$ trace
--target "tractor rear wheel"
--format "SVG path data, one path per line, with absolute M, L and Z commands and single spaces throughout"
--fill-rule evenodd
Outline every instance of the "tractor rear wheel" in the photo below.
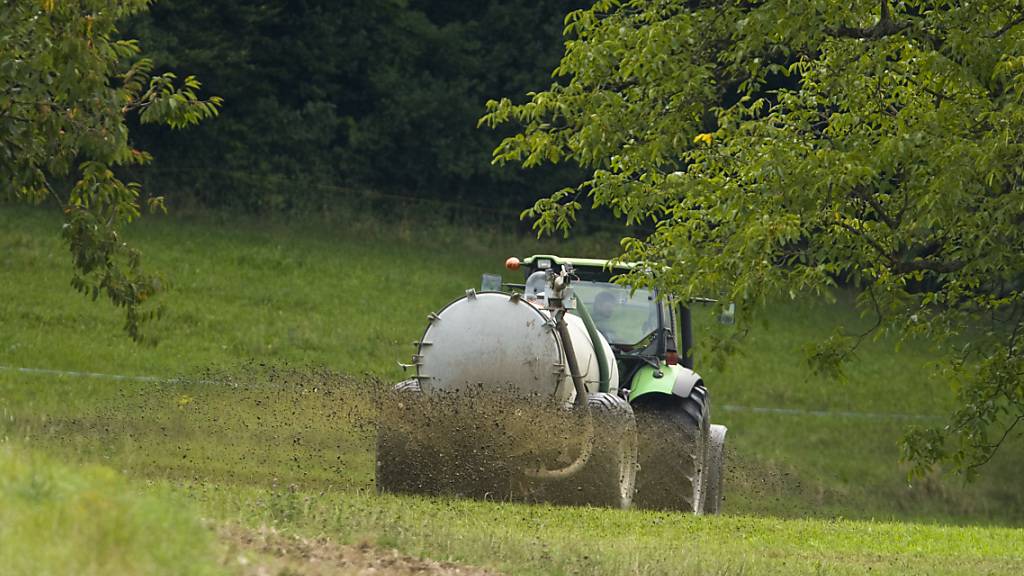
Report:
M 609 393 L 595 393 L 588 396 L 588 408 L 593 419 L 593 450 L 583 469 L 568 479 L 557 481 L 545 490 L 557 504 L 588 505 L 625 509 L 630 507 L 635 493 L 638 450 L 637 427 L 632 408 L 626 400 Z
M 637 475 L 637 492 L 635 502 L 638 507 L 656 509 L 679 510 L 700 514 L 705 510 L 706 488 L 708 484 L 710 423 L 706 387 L 697 384 L 687 398 L 665 395 L 649 395 L 639 398 L 634 404 L 640 441 L 639 468 Z

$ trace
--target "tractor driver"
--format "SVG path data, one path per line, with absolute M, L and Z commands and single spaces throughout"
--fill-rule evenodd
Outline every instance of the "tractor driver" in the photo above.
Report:
M 614 314 L 619 305 L 618 298 L 612 291 L 602 291 L 597 294 L 595 298 L 591 315 L 595 323 L 601 332 L 609 342 L 616 342 L 616 337 L 611 325 Z

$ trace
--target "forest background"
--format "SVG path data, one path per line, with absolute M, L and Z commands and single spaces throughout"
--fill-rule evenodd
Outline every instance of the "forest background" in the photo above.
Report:
M 157 70 L 186 70 L 202 79 L 204 92 L 225 98 L 219 119 L 181 132 L 154 125 L 131 126 L 135 145 L 154 154 L 156 161 L 131 175 L 148 195 L 165 197 L 171 210 L 191 207 L 220 207 L 252 213 L 327 211 L 342 199 L 372 190 L 379 195 L 422 198 L 516 213 L 552 191 L 580 180 L 579 168 L 567 165 L 526 170 L 491 165 L 491 153 L 508 131 L 477 129 L 487 100 L 547 86 L 563 51 L 561 38 L 564 14 L 585 4 L 580 1 L 495 0 L 469 3 L 452 0 L 357 0 L 343 3 L 317 0 L 247 2 L 239 0 L 176 0 L 160 2 L 122 28 L 126 37 L 138 38 L 145 53 L 154 60 Z

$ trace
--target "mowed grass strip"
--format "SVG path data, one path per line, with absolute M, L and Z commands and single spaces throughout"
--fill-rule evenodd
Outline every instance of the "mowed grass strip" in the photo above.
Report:
M 1020 529 L 855 521 L 842 519 L 822 520 L 734 516 L 700 517 L 679 513 L 612 510 L 362 494 L 299 491 L 285 487 L 275 490 L 225 488 L 217 485 L 192 485 L 190 490 L 214 517 L 253 524 L 273 524 L 301 534 L 330 536 L 345 541 L 370 540 L 411 554 L 496 568 L 511 574 L 1019 574 L 1024 568 L 1024 540 Z

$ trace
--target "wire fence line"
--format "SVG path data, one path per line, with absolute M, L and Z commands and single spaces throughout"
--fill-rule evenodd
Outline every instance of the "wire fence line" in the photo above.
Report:
M 718 404 L 715 406 L 727 412 L 733 412 L 778 415 L 783 416 L 841 418 L 898 421 L 934 421 L 941 420 L 943 416 L 924 414 L 838 410 L 819 410 L 798 408 L 751 406 L 728 404 Z M 42 368 L 0 365 L 0 371 L 37 375 L 60 376 L 74 378 L 91 378 L 118 381 L 131 381 L 153 383 L 175 383 L 189 380 L 148 375 L 130 375 Z
M 846 410 L 818 410 L 780 407 L 771 407 L 749 406 L 729 404 L 719 404 L 715 406 L 729 412 L 740 412 L 794 416 L 836 417 L 880 420 L 902 420 L 935 421 L 941 420 L 945 417 L 935 415 L 906 413 L 850 411 Z
M 54 369 L 8 366 L 9 365 L 0 365 L 0 371 L 14 372 L 30 374 L 73 377 L 82 378 L 94 378 L 123 381 L 156 382 L 163 382 L 172 380 L 173 379 L 163 378 L 153 376 L 126 375 L 81 371 L 60 370 Z

